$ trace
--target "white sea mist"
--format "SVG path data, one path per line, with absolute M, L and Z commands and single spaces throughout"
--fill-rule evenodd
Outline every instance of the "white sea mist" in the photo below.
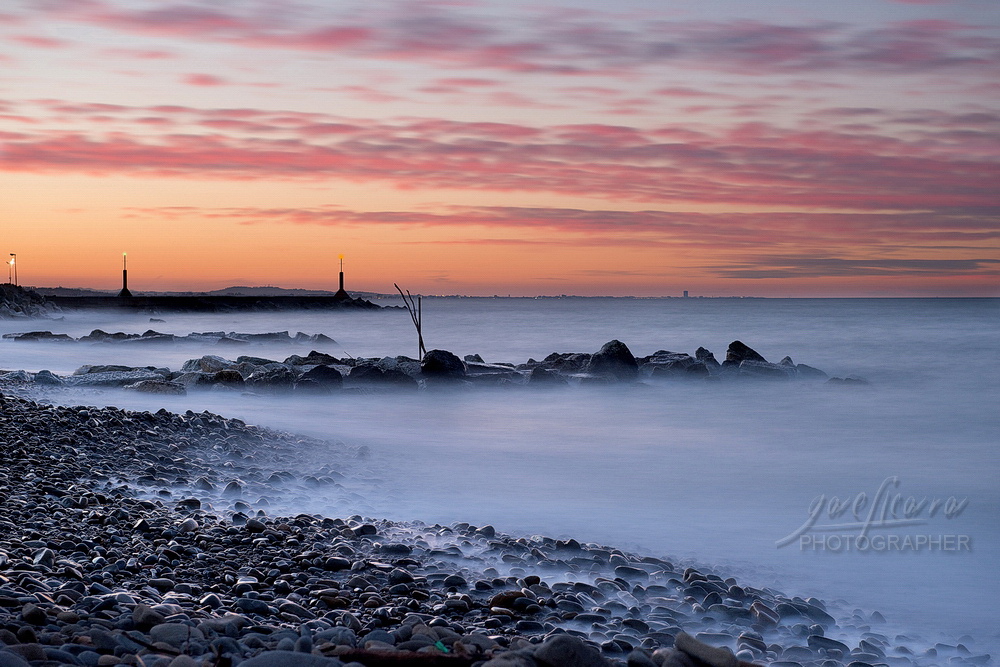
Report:
M 896 631 L 926 637 L 974 635 L 976 653 L 998 648 L 994 624 L 1000 566 L 1000 419 L 1000 365 L 995 342 L 1000 299 L 807 300 L 709 299 L 424 299 L 424 334 L 429 348 L 481 354 L 486 361 L 518 363 L 554 352 L 593 352 L 613 337 L 624 341 L 638 357 L 662 349 L 692 353 L 703 345 L 722 358 L 729 341 L 740 339 L 774 362 L 786 355 L 837 376 L 864 375 L 871 384 L 662 382 L 632 386 L 577 387 L 540 391 L 523 388 L 338 395 L 320 398 L 266 397 L 196 390 L 183 397 L 154 397 L 118 390 L 55 392 L 51 399 L 62 403 L 109 404 L 132 409 L 208 410 L 251 422 L 370 449 L 354 508 L 291 493 L 271 511 L 345 513 L 439 522 L 491 523 L 502 531 L 564 536 L 717 566 L 752 583 L 843 602 L 841 608 L 882 612 Z M 122 315 L 68 313 L 63 321 L 0 321 L 0 332 L 46 329 L 78 337 L 92 330 L 186 334 L 195 331 L 323 333 L 338 341 L 320 350 L 341 357 L 416 356 L 416 336 L 405 310 L 364 313 L 298 313 L 190 315 Z M 290 345 L 229 348 L 189 345 L 161 346 L 0 342 L 0 368 L 68 374 L 85 362 L 179 367 L 184 360 L 205 354 L 261 356 L 280 360 L 310 350 Z M 868 527 L 866 537 L 911 537 L 909 548 L 846 549 L 844 536 L 856 537 L 874 507 L 881 513 L 896 498 L 895 517 L 923 523 Z M 275 464 L 294 472 L 339 465 L 317 452 L 305 451 Z M 816 513 L 814 525 L 785 546 L 775 544 L 800 529 Z M 968 549 L 946 549 L 946 536 L 964 536 Z M 960 512 L 944 512 L 949 499 L 966 504 Z

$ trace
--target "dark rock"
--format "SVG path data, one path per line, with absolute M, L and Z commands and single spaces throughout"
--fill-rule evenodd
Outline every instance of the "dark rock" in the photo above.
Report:
M 236 608 L 245 613 L 250 613 L 262 615 L 270 615 L 270 610 L 266 602 L 258 599 L 242 598 L 238 598 L 232 603 Z
M 738 661 L 734 654 L 727 648 L 717 648 L 701 642 L 686 633 L 682 632 L 675 637 L 675 647 L 687 655 L 712 667 L 738 667 Z
M 245 381 L 247 386 L 256 390 L 271 392 L 291 389 L 297 378 L 296 373 L 286 366 L 279 364 L 271 364 L 255 371 L 248 376 Z
M 422 359 L 420 366 L 421 375 L 441 379 L 454 379 L 466 377 L 466 367 L 464 362 L 451 352 L 435 349 L 427 352 Z
M 709 368 L 715 367 L 716 368 L 720 366 L 713 353 L 705 348 L 700 346 L 695 353 L 695 358 L 699 361 L 703 362 Z
M 626 667 L 660 667 L 657 663 L 652 660 L 651 656 L 642 650 L 636 649 L 627 656 Z
M 180 623 L 163 623 L 153 627 L 149 633 L 150 637 L 153 642 L 162 642 L 178 648 L 187 641 L 199 641 L 204 639 L 204 635 L 200 629 Z
M 0 667 L 30 667 L 30 663 L 18 654 L 5 650 L 0 650 Z
M 533 657 L 539 664 L 548 667 L 607 667 L 610 663 L 603 658 L 597 649 L 589 645 L 579 638 L 566 634 L 561 634 L 549 638 L 536 649 Z
M 332 388 L 339 388 L 343 382 L 343 376 L 339 370 L 328 365 L 318 365 L 301 375 L 298 381 L 308 380 L 313 381 L 324 387 Z
M 50 386 L 61 386 L 65 384 L 62 379 L 56 376 L 50 370 L 41 370 L 34 374 L 33 380 L 35 384 Z
M 727 364 L 733 364 L 738 365 L 744 361 L 755 361 L 767 363 L 766 359 L 754 350 L 737 339 L 736 341 L 731 342 L 727 350 L 726 360 Z
M 277 650 L 268 651 L 240 663 L 241 667 L 338 667 L 345 664 L 335 658 L 328 658 L 318 655 L 292 651 Z
M 553 386 L 568 385 L 567 379 L 557 372 L 540 366 L 532 369 L 528 380 L 531 385 L 544 385 Z
M 638 378 L 638 365 L 635 358 L 625 344 L 617 340 L 612 340 L 604 345 L 597 353 L 592 356 L 587 366 L 587 372 L 598 376 L 607 377 L 619 381 L 630 381 Z
M 48 621 L 47 615 L 43 609 L 32 603 L 28 603 L 23 606 L 21 614 L 24 621 L 32 625 L 40 626 L 45 625 Z
M 808 646 L 814 649 L 831 650 L 839 651 L 845 656 L 850 654 L 850 648 L 841 642 L 821 635 L 810 635 L 807 639 Z
M 539 365 L 550 370 L 556 370 L 565 373 L 575 373 L 585 371 L 593 355 L 581 353 L 551 353 L 540 364 L 532 359 L 529 359 L 526 365 L 528 370 Z
M 136 391 L 142 393 L 147 393 L 165 395 L 186 395 L 187 391 L 185 385 L 180 383 L 163 380 L 145 380 L 125 386 L 124 389 Z
M 739 363 L 739 375 L 746 377 L 780 379 L 785 380 L 794 378 L 796 372 L 794 366 L 783 365 L 753 360 L 745 360 Z
M 166 371 L 160 371 L 149 369 L 137 369 L 124 371 L 90 372 L 80 375 L 75 375 L 65 380 L 65 384 L 76 386 L 115 386 L 120 387 L 148 380 L 163 381 Z
M 236 369 L 222 369 L 211 376 L 211 383 L 234 387 L 241 387 L 245 384 L 243 376 Z
M 139 629 L 145 631 L 156 625 L 164 623 L 164 615 L 152 610 L 148 605 L 140 604 L 135 607 L 132 614 L 133 620 Z
M 197 359 L 188 360 L 181 367 L 181 372 L 202 372 L 215 373 L 226 368 L 230 368 L 236 364 L 221 357 L 214 355 L 207 355 Z
M 263 533 L 266 529 L 266 525 L 262 522 L 257 519 L 252 518 L 247 520 L 245 527 L 246 531 L 252 533 Z
M 417 381 L 402 371 L 397 369 L 384 370 L 375 364 L 364 364 L 352 368 L 347 378 L 351 384 L 372 385 L 405 389 L 417 389 Z
M 798 377 L 803 378 L 808 378 L 825 379 L 829 376 L 824 371 L 804 364 L 796 364 L 796 369 Z

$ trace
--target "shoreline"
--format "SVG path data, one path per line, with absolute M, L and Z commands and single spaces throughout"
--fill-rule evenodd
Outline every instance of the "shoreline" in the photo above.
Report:
M 39 638 L 46 633 L 78 652 L 85 633 L 93 644 L 95 622 L 104 646 L 94 664 L 114 664 L 108 654 L 164 656 L 143 662 L 176 661 L 178 651 L 191 654 L 195 664 L 224 644 L 232 661 L 250 658 L 255 652 L 304 647 L 319 655 L 346 655 L 369 642 L 380 652 L 436 637 L 454 654 L 456 643 L 469 653 L 469 664 L 516 654 L 527 661 L 552 638 L 568 636 L 593 642 L 602 660 L 623 661 L 636 649 L 642 654 L 629 660 L 671 665 L 668 651 L 683 631 L 716 646 L 728 646 L 741 660 L 790 665 L 837 659 L 845 664 L 937 665 L 938 654 L 894 653 L 893 638 L 880 636 L 877 618 L 835 619 L 820 601 L 788 598 L 772 590 L 756 590 L 702 568 L 681 569 L 676 563 L 572 540 L 503 536 L 489 526 L 439 525 L 367 519 L 358 515 L 270 517 L 266 496 L 292 483 L 337 489 L 341 462 L 363 454 L 346 446 L 318 443 L 330 449 L 331 466 L 301 474 L 297 480 L 269 465 L 283 448 L 317 444 L 317 441 L 253 426 L 207 413 L 134 412 L 115 408 L 54 407 L 6 396 L 3 400 L 2 437 L 12 444 L 11 466 L 1 485 L 7 537 L 0 541 L 0 616 L 10 634 L 0 632 L 0 641 L 14 646 L 46 646 Z M 174 639 L 159 647 L 136 619 L 137 612 L 151 633 L 159 625 L 177 626 L 156 632 Z M 956 644 L 953 664 L 987 664 L 988 657 L 964 655 Z M 248 628 L 278 627 L 260 637 Z M 235 641 L 235 645 L 211 637 L 211 632 Z M 101 632 L 120 638 L 112 645 Z M 848 634 L 861 638 L 849 646 Z

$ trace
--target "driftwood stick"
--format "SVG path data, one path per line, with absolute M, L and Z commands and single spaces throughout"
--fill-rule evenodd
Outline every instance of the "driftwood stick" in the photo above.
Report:
M 422 301 L 420 296 L 415 302 L 409 290 L 405 293 L 395 282 L 394 285 L 401 297 L 414 325 L 418 335 L 418 355 L 421 360 L 426 353 L 426 348 L 422 336 Z

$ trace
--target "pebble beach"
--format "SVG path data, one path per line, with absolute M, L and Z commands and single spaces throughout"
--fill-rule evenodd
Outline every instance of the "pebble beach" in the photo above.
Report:
M 337 487 L 364 451 L 336 443 L 319 443 L 209 413 L 138 412 L 109 407 L 57 407 L 8 393 L 0 404 L 0 441 L 5 446 L 0 491 L 0 667 L 39 665 L 332 665 L 648 666 L 770 664 L 782 667 L 894 665 L 986 665 L 992 659 L 958 642 L 924 646 L 903 635 L 883 634 L 881 614 L 857 611 L 847 617 L 814 598 L 789 597 L 776 590 L 754 588 L 708 566 L 694 567 L 660 557 L 567 539 L 502 534 L 489 525 L 432 525 L 359 516 L 272 515 L 268 502 L 293 482 L 317 489 Z M 281 469 L 282 452 L 305 446 L 326 447 L 330 465 L 311 471 Z

